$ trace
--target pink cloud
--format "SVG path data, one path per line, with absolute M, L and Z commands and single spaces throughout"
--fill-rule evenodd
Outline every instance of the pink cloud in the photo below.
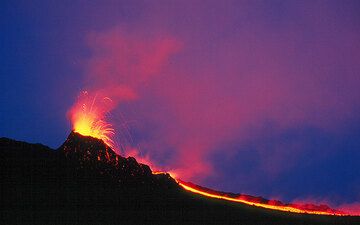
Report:
M 347 213 L 351 215 L 355 215 L 360 216 L 360 203 L 358 202 L 354 202 L 356 203 L 341 204 L 343 205 L 338 206 L 338 209 Z
M 157 127 L 146 127 L 138 125 L 139 132 L 150 133 L 154 138 L 143 143 L 150 158 L 159 155 L 173 155 L 164 161 L 165 166 L 189 179 L 195 176 L 198 179 L 214 172 L 208 157 L 220 149 L 222 144 L 234 141 L 247 141 L 254 137 L 255 134 L 248 131 L 260 129 L 265 121 L 274 121 L 280 130 L 299 125 L 299 124 L 334 130 L 351 116 L 353 111 L 358 106 L 353 104 L 356 83 L 360 83 L 353 74 L 346 74 L 346 84 L 330 79 L 328 68 L 315 66 L 322 64 L 330 65 L 331 60 L 323 56 L 323 52 L 331 56 L 327 49 L 320 51 L 314 62 L 307 62 L 306 54 L 292 55 L 289 60 L 288 46 L 297 45 L 297 37 L 279 41 L 262 35 L 254 36 L 250 34 L 223 42 L 212 51 L 217 53 L 209 62 L 207 56 L 203 59 L 192 53 L 193 42 L 184 43 L 173 36 L 154 31 L 149 36 L 135 29 L 131 31 L 119 28 L 115 28 L 108 31 L 91 34 L 87 40 L 92 52 L 87 64 L 87 82 L 91 90 L 101 92 L 115 100 L 114 109 L 120 101 L 135 100 L 131 109 L 124 105 L 124 110 L 132 110 L 131 118 L 142 124 L 150 123 Z M 264 160 L 262 166 L 272 174 L 277 174 L 284 169 L 284 155 L 295 155 L 283 148 L 271 152 L 274 162 L 269 164 L 269 152 L 266 147 L 257 149 Z M 296 64 L 296 59 L 309 64 L 306 68 Z M 301 148 L 288 148 L 289 151 L 301 151 Z M 230 155 L 232 150 L 221 149 L 225 153 Z

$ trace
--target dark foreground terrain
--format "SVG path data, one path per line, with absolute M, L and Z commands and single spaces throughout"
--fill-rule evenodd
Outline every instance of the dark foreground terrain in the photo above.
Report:
M 170 224 L 222 224 L 264 225 L 301 224 L 305 225 L 320 224 L 328 225 L 335 224 L 360 224 L 360 217 L 349 217 L 323 216 L 288 213 L 263 209 L 237 203 L 224 202 L 220 200 L 210 199 L 184 191 L 170 176 L 165 174 L 153 175 L 149 167 L 145 165 L 137 163 L 134 158 L 124 158 L 117 155 L 100 140 L 71 133 L 66 141 L 57 151 L 39 144 L 30 144 L 16 141 L 5 138 L 0 138 L 0 224 L 114 224 Z

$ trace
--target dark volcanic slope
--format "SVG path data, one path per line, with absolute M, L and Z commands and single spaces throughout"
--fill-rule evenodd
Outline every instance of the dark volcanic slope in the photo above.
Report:
M 262 209 L 240 204 L 210 199 L 183 191 L 169 175 L 153 175 L 149 167 L 138 163 L 134 158 L 124 158 L 117 155 L 100 140 L 71 133 L 63 145 L 57 150 L 53 150 L 43 145 L 20 142 L 4 138 L 0 138 L 0 199 L 1 205 L 0 224 L 257 224 L 261 225 L 282 224 L 360 224 L 360 217 L 341 217 L 292 214 Z

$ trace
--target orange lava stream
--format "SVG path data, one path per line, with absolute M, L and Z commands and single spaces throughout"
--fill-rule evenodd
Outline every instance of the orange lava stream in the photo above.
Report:
M 328 215 L 345 216 L 346 214 L 338 212 L 335 212 L 317 211 L 300 209 L 289 206 L 282 206 L 260 203 L 248 201 L 242 199 L 234 198 L 218 194 L 209 193 L 203 190 L 201 190 L 195 187 L 190 186 L 179 180 L 176 180 L 181 187 L 188 191 L 205 196 L 213 198 L 225 200 L 235 202 L 243 203 L 245 204 L 263 208 L 282 211 L 290 212 L 295 213 L 317 214 L 320 215 Z
M 340 216 L 347 216 L 348 214 L 341 212 L 333 212 L 321 211 L 311 210 L 301 209 L 290 206 L 285 206 L 287 205 L 281 206 L 255 202 L 249 201 L 243 199 L 235 198 L 219 194 L 210 193 L 195 187 L 175 178 L 170 174 L 176 181 L 179 185 L 187 191 L 205 196 L 207 197 L 219 199 L 228 201 L 241 203 L 258 207 L 275 210 L 287 212 L 297 213 L 308 214 L 327 215 Z M 156 175 L 159 174 L 166 174 L 166 172 L 156 171 L 152 173 Z

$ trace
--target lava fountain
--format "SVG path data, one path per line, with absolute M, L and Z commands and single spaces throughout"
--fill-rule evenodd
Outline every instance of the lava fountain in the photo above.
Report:
M 110 123 L 106 121 L 106 116 L 108 112 L 107 102 L 111 103 L 111 99 L 107 97 L 100 97 L 96 95 L 94 97 L 90 97 L 88 91 L 83 91 L 78 100 L 74 105 L 69 112 L 69 116 L 72 123 L 72 127 L 74 131 L 81 134 L 85 136 L 89 136 L 103 140 L 106 144 L 112 148 L 114 147 L 114 142 L 112 138 L 116 132 Z

